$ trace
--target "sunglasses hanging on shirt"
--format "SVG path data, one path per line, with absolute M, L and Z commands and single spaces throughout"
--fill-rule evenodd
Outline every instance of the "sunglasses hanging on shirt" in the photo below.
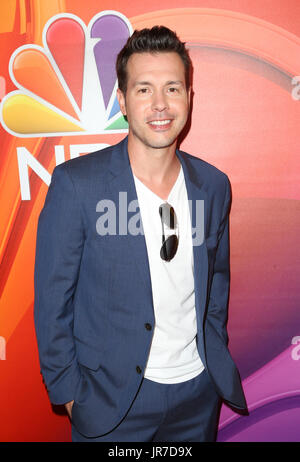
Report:
M 173 207 L 166 202 L 164 204 L 160 205 L 159 209 L 159 213 L 161 218 L 162 228 L 162 246 L 160 252 L 160 257 L 165 261 L 169 261 L 173 259 L 177 251 L 178 245 L 178 238 L 177 234 L 172 234 L 166 238 L 165 235 L 165 226 L 174 231 L 177 227 L 177 219 L 175 211 Z

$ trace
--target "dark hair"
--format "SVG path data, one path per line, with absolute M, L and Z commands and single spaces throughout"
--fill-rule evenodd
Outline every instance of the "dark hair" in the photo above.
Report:
M 185 43 L 180 41 L 176 33 L 164 26 L 155 26 L 150 29 L 146 28 L 139 31 L 137 29 L 128 40 L 118 55 L 116 63 L 116 69 L 118 81 L 118 85 L 121 91 L 125 94 L 127 89 L 127 64 L 130 56 L 136 53 L 141 53 L 148 52 L 152 53 L 169 52 L 176 52 L 181 58 L 185 68 L 185 81 L 187 89 L 190 87 L 190 83 L 191 61 L 188 52 L 185 47 Z

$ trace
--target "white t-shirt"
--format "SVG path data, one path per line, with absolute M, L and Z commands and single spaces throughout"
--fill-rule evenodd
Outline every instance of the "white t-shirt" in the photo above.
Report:
M 134 176 L 135 183 L 147 248 L 152 287 L 155 321 L 154 333 L 149 356 L 144 376 L 148 379 L 163 383 L 177 383 L 192 379 L 203 371 L 204 367 L 198 353 L 196 343 L 197 325 L 195 307 L 193 261 L 192 236 L 189 206 L 182 167 L 178 177 L 167 199 L 168 203 L 173 206 L 177 219 L 177 231 L 179 238 L 177 253 L 171 261 L 167 262 L 160 257 L 160 251 L 162 244 L 162 226 L 159 211 L 159 206 L 166 202 L 158 196 Z M 165 227 L 166 237 L 175 232 Z

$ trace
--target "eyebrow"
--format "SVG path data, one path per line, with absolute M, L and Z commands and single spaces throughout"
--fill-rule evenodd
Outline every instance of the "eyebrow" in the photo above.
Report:
M 143 85 L 151 85 L 151 83 L 147 81 L 136 81 L 135 83 L 134 81 L 134 86 Z
M 151 82 L 147 81 L 136 81 L 134 84 L 134 86 L 143 85 L 147 85 L 152 86 L 153 84 Z M 183 82 L 180 80 L 176 80 L 178 81 L 169 81 L 164 85 L 183 85 Z
M 176 80 L 178 81 L 171 81 L 167 82 L 167 85 L 183 85 L 183 82 L 180 80 Z

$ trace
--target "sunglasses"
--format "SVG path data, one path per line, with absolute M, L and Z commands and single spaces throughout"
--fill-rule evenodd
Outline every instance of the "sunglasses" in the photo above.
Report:
M 159 207 L 159 213 L 161 218 L 162 228 L 162 246 L 160 252 L 160 257 L 165 261 L 169 261 L 173 259 L 177 251 L 178 245 L 178 236 L 175 234 L 170 235 L 166 240 L 165 235 L 165 224 L 169 228 L 173 230 L 177 229 L 177 220 L 176 215 L 174 209 L 171 205 L 166 202 Z

